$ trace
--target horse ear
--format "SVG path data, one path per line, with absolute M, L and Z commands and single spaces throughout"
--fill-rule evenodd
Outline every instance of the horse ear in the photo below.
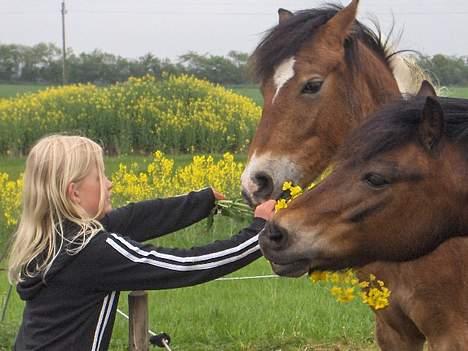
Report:
M 427 80 L 423 80 L 421 84 L 421 86 L 417 94 L 417 96 L 429 96 L 436 97 L 437 95 L 437 94 L 434 88 L 431 83 L 430 84 Z
M 281 24 L 283 23 L 293 16 L 293 14 L 291 11 L 281 8 L 279 10 L 278 8 L 279 24 Z
M 327 38 L 328 42 L 333 44 L 342 47 L 345 40 L 349 34 L 351 30 L 353 24 L 356 17 L 359 0 L 353 0 L 350 4 L 342 9 L 329 20 L 324 26 L 323 38 Z
M 432 152 L 436 149 L 442 137 L 444 130 L 445 125 L 444 118 L 444 114 L 441 106 L 435 97 L 427 96 L 424 107 L 422 112 L 422 116 L 418 131 L 419 133 L 419 139 L 423 146 L 427 151 Z

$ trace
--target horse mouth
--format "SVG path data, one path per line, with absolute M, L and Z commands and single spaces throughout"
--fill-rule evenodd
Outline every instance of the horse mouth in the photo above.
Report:
M 305 260 L 301 260 L 291 263 L 285 264 L 281 264 L 270 262 L 272 269 L 277 275 L 282 276 L 289 277 L 293 277 L 297 278 L 307 273 L 308 274 L 310 270 L 310 264 Z
M 259 197 L 255 195 L 257 194 L 250 194 L 246 191 L 242 189 L 241 194 L 243 199 L 245 203 L 247 203 L 251 208 L 255 208 L 257 206 L 269 200 L 274 200 L 276 201 L 280 199 L 286 199 L 290 196 L 288 191 L 283 191 L 274 197 L 272 193 L 270 196 L 266 197 Z

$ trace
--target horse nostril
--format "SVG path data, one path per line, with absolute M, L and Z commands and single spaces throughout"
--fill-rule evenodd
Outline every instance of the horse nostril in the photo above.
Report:
M 283 228 L 276 225 L 270 222 L 267 225 L 266 232 L 265 230 L 265 235 L 268 241 L 275 246 L 276 249 L 284 247 L 287 242 L 288 236 L 288 235 L 287 231 Z
M 272 194 L 274 189 L 273 184 L 273 180 L 271 176 L 264 172 L 258 172 L 253 178 L 253 180 L 258 187 L 257 191 L 254 192 L 254 196 L 265 199 L 269 198 L 271 194 Z

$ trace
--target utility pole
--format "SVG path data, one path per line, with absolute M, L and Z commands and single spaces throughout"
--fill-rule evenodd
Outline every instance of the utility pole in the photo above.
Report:
M 65 85 L 67 81 L 66 76 L 66 53 L 65 32 L 65 14 L 66 16 L 65 0 L 62 0 L 61 6 L 62 24 L 62 81 L 63 85 Z

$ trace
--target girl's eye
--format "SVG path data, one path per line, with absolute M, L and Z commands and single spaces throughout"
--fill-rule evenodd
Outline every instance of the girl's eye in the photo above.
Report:
M 390 182 L 383 176 L 379 174 L 375 173 L 369 173 L 364 176 L 363 180 L 370 186 L 374 188 L 382 188 L 390 184 Z
M 317 94 L 320 90 L 323 83 L 323 81 L 315 80 L 313 81 L 308 81 L 304 86 L 302 89 L 301 93 L 304 94 Z

